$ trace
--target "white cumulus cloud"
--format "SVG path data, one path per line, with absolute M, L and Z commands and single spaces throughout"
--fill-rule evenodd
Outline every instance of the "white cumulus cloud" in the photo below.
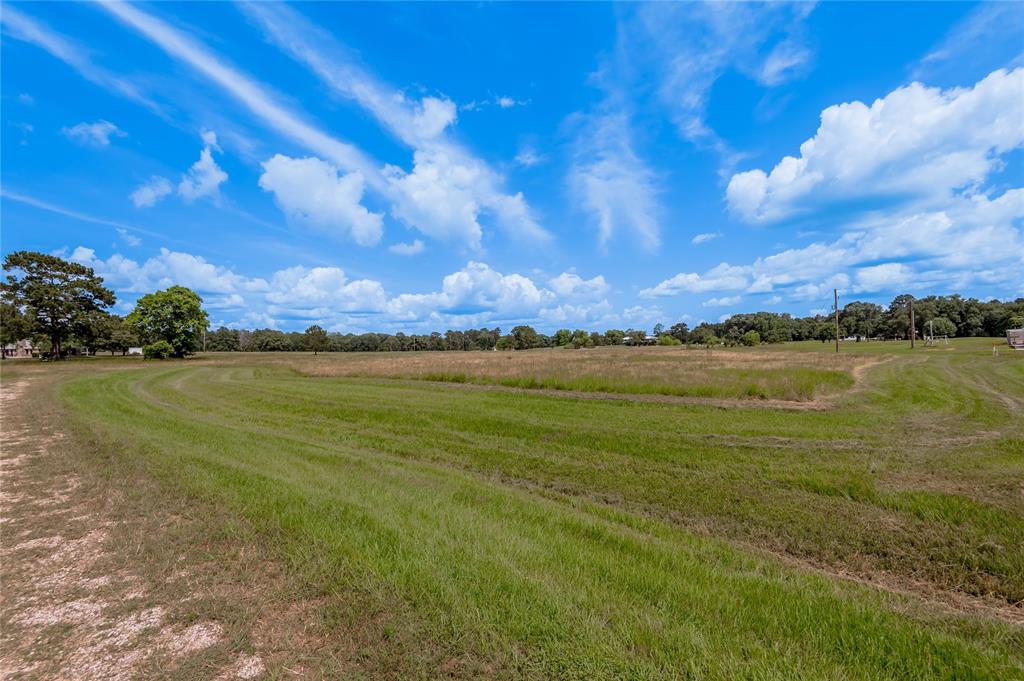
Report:
M 277 203 L 290 220 L 307 223 L 321 230 L 350 236 L 358 245 L 371 246 L 379 243 L 383 230 L 383 220 L 380 214 L 370 212 L 361 203 L 364 191 L 364 178 L 357 172 L 343 174 L 333 165 L 316 157 L 294 158 L 278 154 L 262 163 L 264 171 L 259 180 L 260 187 L 274 194 Z
M 130 196 L 133 203 L 137 208 L 144 208 L 152 206 L 173 192 L 173 187 L 168 179 L 160 176 L 153 176 L 145 183 L 139 186 Z
M 481 180 L 480 167 L 460 164 L 443 151 L 415 151 L 413 172 L 407 173 L 395 166 L 388 166 L 388 176 L 394 190 L 395 202 L 392 207 L 392 214 L 427 235 L 441 240 L 460 241 L 473 250 L 480 249 L 482 229 L 477 219 L 481 209 L 474 187 Z
M 265 299 L 277 306 L 272 312 L 280 313 L 282 308 L 293 311 L 297 308 L 328 307 L 332 310 L 345 312 L 362 311 L 380 311 L 386 306 L 387 296 L 380 282 L 366 279 L 350 281 L 342 269 L 335 267 L 319 267 L 309 268 L 297 266 L 275 272 L 270 281 L 270 289 Z
M 641 291 L 641 296 L 649 298 L 671 296 L 684 292 L 697 293 L 712 291 L 735 290 L 745 289 L 749 284 L 750 268 L 730 265 L 726 263 L 721 263 L 704 274 L 692 273 L 680 273 L 660 283 L 655 287 Z
M 952 291 L 980 283 L 1006 291 L 1010 295 L 1019 292 L 1024 263 L 1024 238 L 1018 225 L 1024 218 L 1024 188 L 1010 190 L 991 198 L 983 194 L 957 197 L 941 210 L 900 210 L 857 222 L 835 240 L 784 250 L 759 258 L 746 265 L 721 264 L 704 273 L 680 273 L 640 293 L 649 298 L 710 291 L 763 293 L 781 290 L 794 299 L 820 298 L 836 288 L 868 292 L 894 292 L 931 286 Z
M 769 172 L 758 169 L 733 174 L 726 192 L 731 209 L 748 221 L 769 221 L 786 217 L 827 201 L 883 196 L 935 201 L 945 200 L 961 190 L 974 188 L 1002 165 L 1000 155 L 1024 145 L 1024 69 L 995 71 L 972 87 L 940 90 L 915 83 L 897 89 L 869 105 L 856 101 L 825 108 L 816 134 L 801 145 L 799 157 L 786 156 Z
M 204 197 L 219 197 L 219 186 L 228 179 L 228 174 L 221 169 L 213 158 L 212 151 L 216 144 L 216 137 L 212 138 L 213 144 L 207 141 L 209 134 L 204 133 L 203 137 L 206 144 L 200 153 L 200 157 L 183 176 L 178 186 L 178 194 L 187 202 Z
M 536 241 L 550 240 L 550 234 L 541 227 L 522 194 L 505 192 L 503 177 L 448 134 L 457 117 L 456 105 L 444 97 L 425 97 L 417 101 L 366 71 L 332 35 L 314 25 L 296 11 L 283 4 L 243 4 L 242 9 L 263 28 L 269 40 L 321 78 L 332 90 L 353 100 L 370 114 L 390 133 L 413 150 L 413 170 L 386 165 L 377 178 L 387 183 L 380 189 L 392 203 L 391 212 L 400 220 L 428 235 L 446 241 L 461 240 L 471 251 L 480 249 L 482 231 L 481 216 L 491 217 L 513 237 Z
M 295 266 L 277 270 L 266 278 L 243 275 L 231 267 L 215 264 L 198 255 L 164 249 L 142 262 L 116 253 L 103 260 L 93 249 L 78 246 L 69 257 L 94 269 L 130 308 L 131 301 L 139 295 L 174 285 L 184 285 L 201 293 L 208 307 L 222 313 L 236 313 L 230 324 L 254 327 L 301 328 L 313 322 L 332 330 L 385 330 L 391 328 L 419 331 L 521 323 L 548 324 L 583 324 L 606 327 L 636 317 L 634 313 L 618 315 L 603 295 L 609 289 L 601 274 L 587 280 L 570 270 L 547 281 L 546 285 L 519 273 L 503 273 L 482 262 L 469 261 L 466 266 L 444 277 L 438 290 L 429 292 L 389 294 L 382 282 L 372 279 L 350 279 L 342 268 L 330 266 L 315 267 Z
M 875 292 L 885 290 L 892 290 L 903 286 L 911 281 L 914 271 L 908 266 L 902 263 L 886 263 L 879 265 L 861 268 L 856 273 L 856 290 L 863 292 Z
M 558 295 L 564 298 L 599 298 L 605 296 L 610 288 L 603 276 L 599 275 L 589 280 L 583 278 L 573 271 L 564 272 L 548 281 L 548 286 Z
M 140 263 L 116 253 L 105 260 L 98 258 L 94 250 L 80 246 L 72 252 L 70 259 L 90 267 L 108 283 L 117 289 L 133 293 L 145 293 L 175 285 L 182 285 L 203 293 L 231 294 L 241 291 L 258 291 L 267 289 L 267 283 L 261 279 L 252 279 L 237 274 L 229 268 L 212 264 L 200 256 L 161 248 L 159 254 Z

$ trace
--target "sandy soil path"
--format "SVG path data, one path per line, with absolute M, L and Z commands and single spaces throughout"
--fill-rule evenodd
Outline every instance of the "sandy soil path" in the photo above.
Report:
M 82 497 L 82 481 L 75 474 L 52 475 L 54 468 L 45 465 L 47 458 L 59 457 L 67 443 L 61 431 L 19 408 L 30 383 L 26 378 L 4 383 L 0 389 L 2 424 L 0 439 L 0 628 L 0 679 L 128 679 L 150 676 L 156 668 L 172 672 L 193 658 L 225 644 L 225 628 L 215 621 L 196 621 L 186 626 L 167 617 L 167 607 L 153 600 L 145 581 L 122 561 L 111 561 L 112 534 L 120 520 L 104 513 L 102 506 Z M 239 654 L 221 669 L 186 674 L 195 678 L 252 679 L 262 676 L 266 666 L 257 654 Z

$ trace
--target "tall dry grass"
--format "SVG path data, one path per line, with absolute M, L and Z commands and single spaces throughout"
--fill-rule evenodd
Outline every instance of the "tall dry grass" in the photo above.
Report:
M 853 370 L 869 361 L 863 357 L 809 353 L 749 350 L 713 350 L 664 347 L 646 348 L 606 347 L 583 350 L 551 349 L 511 352 L 342 353 L 316 356 L 282 356 L 283 362 L 310 376 L 382 377 L 500 385 L 524 388 L 675 395 L 701 397 L 775 399 L 805 401 L 837 392 L 853 385 Z

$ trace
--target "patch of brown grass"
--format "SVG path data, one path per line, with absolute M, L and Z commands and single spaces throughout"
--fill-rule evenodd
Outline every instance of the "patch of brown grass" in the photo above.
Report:
M 485 383 L 517 387 L 708 397 L 753 397 L 763 399 L 804 400 L 841 391 L 843 382 L 835 380 L 837 373 L 855 379 L 862 368 L 878 360 L 862 356 L 741 349 L 702 349 L 682 347 L 650 347 L 640 348 L 617 346 L 581 350 L 551 349 L 511 352 L 413 352 L 391 353 L 330 353 L 314 357 L 305 355 L 277 355 L 260 361 L 287 365 L 307 375 L 329 377 L 372 377 L 433 380 L 461 383 Z

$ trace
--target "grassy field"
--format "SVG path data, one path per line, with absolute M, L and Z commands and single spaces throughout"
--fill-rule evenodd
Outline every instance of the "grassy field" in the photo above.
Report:
M 1005 350 L 993 358 L 988 340 L 972 339 L 912 352 L 890 343 L 845 344 L 839 359 L 820 343 L 725 352 L 668 348 L 506 353 L 418 353 L 407 355 L 228 355 L 171 363 L 86 362 L 60 390 L 72 430 L 158 481 L 180 503 L 215 504 L 257 533 L 291 574 L 324 596 L 358 593 L 368 613 L 390 612 L 389 635 L 406 642 L 388 662 L 390 676 L 445 676 L 419 659 L 426 649 L 481 661 L 468 676 L 549 678 L 838 679 L 1024 679 L 1024 358 Z M 713 405 L 629 399 L 632 392 L 719 398 Z M 825 408 L 792 410 L 747 397 L 799 402 L 829 396 Z M 480 389 L 465 383 L 560 390 Z M 614 401 L 573 390 L 624 393 Z M 338 622 L 339 638 L 354 623 Z
M 300 372 L 316 376 L 379 377 L 496 385 L 519 388 L 635 394 L 654 394 L 708 398 L 750 398 L 804 401 L 838 392 L 853 385 L 852 371 L 869 363 L 865 357 L 798 352 L 728 351 L 680 347 L 636 348 L 618 346 L 581 350 L 545 349 L 521 352 L 407 353 L 343 353 L 321 356 L 316 362 L 294 361 L 294 356 L 280 355 L 280 361 Z

